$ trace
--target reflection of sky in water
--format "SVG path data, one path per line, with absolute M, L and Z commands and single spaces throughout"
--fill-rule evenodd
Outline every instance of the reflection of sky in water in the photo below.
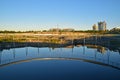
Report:
M 71 47 L 65 48 L 53 48 L 41 47 L 43 48 L 31 47 L 17 48 L 6 50 L 4 50 L 0 53 L 1 57 L 0 61 L 2 66 L 3 63 L 4 64 L 12 62 L 21 60 L 25 60 L 33 58 L 77 58 L 90 60 L 104 63 L 112 65 L 116 67 L 119 67 L 120 69 L 120 56 L 119 52 L 115 52 L 108 50 L 104 50 L 103 48 L 103 53 L 102 53 L 98 50 L 95 48 L 88 48 L 85 46 L 81 46 L 72 48 Z
M 119 80 L 120 78 L 120 61 L 120 54 L 117 52 L 113 52 L 109 50 L 103 51 L 103 53 L 95 48 L 89 48 L 85 46 L 81 46 L 72 48 L 71 47 L 65 48 L 55 48 L 41 47 L 43 48 L 32 47 L 16 48 L 7 50 L 3 50 L 0 54 L 0 80 L 9 80 L 7 79 L 16 80 L 58 80 L 90 80 L 88 79 L 95 80 Z

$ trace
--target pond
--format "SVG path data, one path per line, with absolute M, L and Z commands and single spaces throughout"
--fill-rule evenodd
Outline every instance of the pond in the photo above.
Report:
M 83 80 L 91 80 L 89 79 L 96 80 L 119 80 L 120 78 L 120 55 L 119 50 L 112 50 L 106 47 L 105 47 L 98 45 L 84 45 L 78 44 L 80 45 L 71 45 L 63 47 L 53 47 L 47 46 L 45 47 L 29 46 L 16 47 L 7 49 L 2 49 L 0 52 L 0 80 L 78 80 L 82 79 Z

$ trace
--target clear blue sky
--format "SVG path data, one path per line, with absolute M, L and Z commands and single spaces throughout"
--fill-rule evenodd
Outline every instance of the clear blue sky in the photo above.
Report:
M 120 26 L 120 0 L 0 0 L 0 30 L 36 30 L 47 29 L 56 27 L 57 23 L 59 28 L 73 28 L 83 30 L 91 29 L 92 25 L 100 21 L 106 21 L 107 23 L 107 28 L 109 29 Z

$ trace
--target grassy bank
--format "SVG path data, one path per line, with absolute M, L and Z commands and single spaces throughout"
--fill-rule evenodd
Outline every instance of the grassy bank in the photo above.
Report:
M 95 33 L 90 33 L 76 32 L 60 32 L 62 33 L 58 32 L 59 33 L 55 32 L 47 32 L 33 33 L 29 32 L 27 33 L 0 33 L 0 42 L 41 42 L 56 43 L 65 43 L 69 41 L 76 40 L 74 39 L 79 39 L 90 38 L 94 36 L 98 37 L 105 36 L 110 38 L 114 37 L 114 39 L 116 39 L 116 38 L 120 40 L 119 35 L 120 37 L 120 35 L 114 34 L 109 34 Z M 113 36 L 118 36 L 116 37 Z

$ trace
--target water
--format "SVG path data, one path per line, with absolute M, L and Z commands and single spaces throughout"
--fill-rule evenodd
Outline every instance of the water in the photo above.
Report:
M 79 79 L 86 80 L 90 79 L 97 80 L 119 80 L 120 78 L 120 55 L 119 51 L 115 51 L 111 50 L 108 48 L 100 46 L 94 45 L 88 45 L 82 46 L 84 45 L 79 45 L 75 46 L 71 45 L 70 46 L 62 47 L 54 48 L 56 47 L 31 47 L 29 46 L 25 47 L 13 48 L 5 49 L 1 50 L 0 55 L 0 80 L 43 80 L 81 80 Z

